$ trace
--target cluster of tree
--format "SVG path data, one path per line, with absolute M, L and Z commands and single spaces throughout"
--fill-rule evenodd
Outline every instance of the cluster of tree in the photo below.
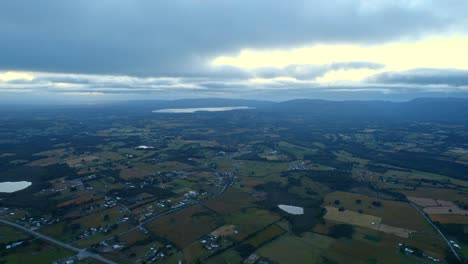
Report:
M 351 239 L 355 231 L 353 226 L 348 224 L 340 224 L 332 226 L 331 226 L 328 231 L 328 235 L 334 238 L 347 238 Z
M 444 224 L 436 222 L 435 224 L 441 229 L 441 231 L 450 236 L 454 237 L 460 242 L 466 244 L 468 244 L 468 232 L 465 231 L 465 226 L 461 224 Z
M 459 179 L 466 180 L 468 176 L 468 166 L 451 161 L 438 159 L 438 156 L 433 154 L 423 152 L 419 153 L 407 151 L 391 152 L 384 152 L 371 149 L 356 143 L 350 143 L 342 146 L 345 150 L 359 157 L 371 160 L 375 163 L 382 163 L 404 168 L 412 169 L 440 174 Z
M 304 160 L 309 160 L 313 162 L 314 163 L 316 163 L 324 165 L 343 171 L 347 171 L 352 169 L 353 165 L 351 162 L 345 162 L 337 160 L 337 159 L 336 155 L 330 152 L 321 150 L 316 153 L 312 154 L 305 154 L 304 156 Z
M 325 171 L 316 171 L 310 172 L 306 175 L 313 180 L 323 184 L 334 190 L 345 191 L 350 189 L 359 185 L 357 181 L 352 178 L 350 172 L 339 170 L 329 170 Z

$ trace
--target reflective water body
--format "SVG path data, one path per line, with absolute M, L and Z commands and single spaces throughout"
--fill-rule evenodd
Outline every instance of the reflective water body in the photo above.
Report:
M 304 214 L 304 209 L 301 207 L 294 206 L 288 205 L 283 205 L 281 204 L 277 206 L 282 210 L 290 214 L 296 215 L 300 215 Z
M 12 193 L 17 191 L 22 190 L 30 186 L 33 183 L 26 181 L 19 181 L 17 182 L 1 182 L 0 185 L 0 192 L 3 193 Z
M 255 109 L 252 107 L 242 106 L 238 106 L 236 107 L 217 107 L 197 108 L 182 108 L 166 109 L 162 109 L 151 111 L 154 113 L 186 113 L 205 112 L 214 112 L 227 111 L 236 110 L 251 109 Z

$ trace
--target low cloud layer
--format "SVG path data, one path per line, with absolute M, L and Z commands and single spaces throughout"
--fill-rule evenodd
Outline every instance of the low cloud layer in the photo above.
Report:
M 455 94 L 464 96 L 468 89 L 467 71 L 455 71 L 449 70 L 442 74 L 440 70 L 431 70 L 426 69 L 406 72 L 388 72 L 376 75 L 363 82 L 355 83 L 340 83 L 324 84 L 314 80 L 303 79 L 291 77 L 284 77 L 283 73 L 265 78 L 254 76 L 247 78 L 217 77 L 204 78 L 194 77 L 138 77 L 107 75 L 67 74 L 61 73 L 37 73 L 19 74 L 19 76 L 28 77 L 28 79 L 11 79 L 7 81 L 0 82 L 0 90 L 2 94 L 34 94 L 42 97 L 53 96 L 74 96 L 78 99 L 104 99 L 109 96 L 118 99 L 127 99 L 131 98 L 140 99 L 156 98 L 167 99 L 193 97 L 210 97 L 243 98 L 282 100 L 304 97 L 334 99 L 369 99 L 367 95 L 372 94 L 372 99 L 379 99 L 396 97 L 400 98 L 437 95 Z M 327 70 L 317 70 L 323 74 Z
M 457 87 L 468 87 L 468 70 L 438 69 L 416 69 L 412 70 L 403 72 L 388 72 L 384 73 L 371 77 L 368 81 L 376 83 L 389 84 L 396 84 L 419 85 L 439 85 Z
M 463 51 L 468 44 L 468 20 L 465 14 L 468 4 L 465 0 L 454 0 L 430 2 L 417 0 L 405 1 L 362 0 L 358 1 L 291 1 L 204 1 L 184 0 L 162 1 L 51 1 L 18 0 L 0 2 L 0 97 L 34 95 L 59 97 L 63 95 L 109 97 L 126 99 L 129 94 L 146 98 L 221 97 L 284 99 L 303 97 L 350 98 L 366 99 L 369 93 L 385 100 L 395 93 L 410 98 L 430 94 L 463 95 L 467 89 L 468 54 Z

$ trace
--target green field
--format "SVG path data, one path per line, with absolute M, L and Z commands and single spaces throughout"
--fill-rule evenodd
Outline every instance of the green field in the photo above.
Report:
M 317 263 L 324 251 L 328 249 L 333 242 L 333 239 L 325 236 L 311 233 L 307 233 L 300 237 L 290 235 L 286 235 L 260 248 L 256 253 L 284 264 L 293 263 Z
M 222 225 L 221 219 L 216 213 L 198 205 L 196 205 L 181 210 L 171 215 L 165 216 L 148 223 L 148 229 L 156 235 L 169 240 L 181 248 L 184 248 L 202 236 L 207 234 L 218 227 Z
M 28 263 L 49 264 L 55 261 L 71 256 L 75 255 L 75 253 L 46 243 L 39 240 L 35 240 L 34 242 L 27 243 L 26 245 L 22 245 L 8 251 L 2 251 L 6 255 L 0 256 L 0 262 L 8 264 Z
M 259 230 L 264 227 L 278 220 L 279 216 L 274 213 L 270 211 L 261 209 L 250 208 L 243 211 L 232 215 L 228 215 L 224 217 L 226 224 L 233 224 L 238 227 L 238 230 L 241 236 L 245 236 Z
M 269 226 L 252 237 L 245 241 L 247 243 L 257 248 L 262 245 L 285 233 L 285 230 L 281 228 L 274 224 L 274 225 Z
M 8 226 L 1 224 L 0 225 L 0 243 L 3 244 L 7 244 L 13 242 L 24 240 L 30 238 L 30 236 L 24 232 L 18 231 L 18 229 Z

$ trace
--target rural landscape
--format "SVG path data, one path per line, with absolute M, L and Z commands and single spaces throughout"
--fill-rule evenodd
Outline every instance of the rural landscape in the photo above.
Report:
M 0 0 L 0 264 L 468 264 L 468 0 L 429 1 L 425 0 L 243 0 L 76 0 Z
M 393 110 L 391 115 L 376 111 L 372 103 L 317 101 L 311 100 L 276 103 L 260 101 L 206 99 L 208 100 L 146 101 L 82 107 L 63 106 L 28 109 L 4 109 L 0 123 L 0 263 L 342 263 L 466 263 L 468 256 L 468 145 L 467 100 L 439 99 L 439 115 L 420 115 L 433 107 L 434 100 L 416 100 L 405 103 L 389 103 L 386 107 Z M 347 111 L 348 107 L 362 110 Z M 198 110 L 201 105 L 210 108 Z

